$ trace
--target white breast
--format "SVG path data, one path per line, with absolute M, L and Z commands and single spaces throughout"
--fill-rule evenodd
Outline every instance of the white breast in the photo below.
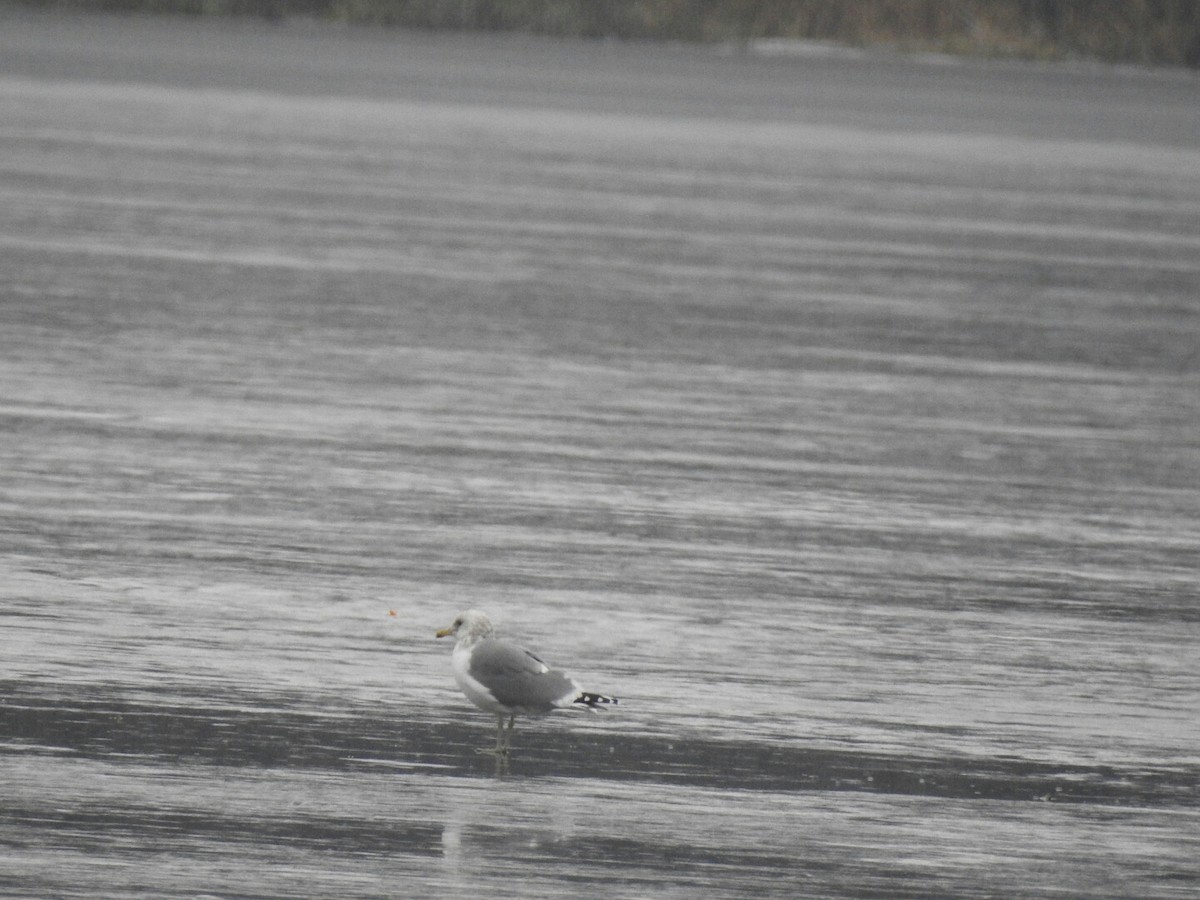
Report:
M 455 646 L 452 656 L 452 668 L 455 679 L 460 688 L 470 701 L 481 709 L 496 714 L 511 712 L 508 708 L 499 703 L 486 688 L 469 674 L 470 648 L 460 645 Z

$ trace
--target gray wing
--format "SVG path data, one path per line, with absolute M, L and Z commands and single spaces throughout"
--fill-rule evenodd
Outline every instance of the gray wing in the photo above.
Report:
M 534 714 L 548 712 L 563 703 L 569 704 L 579 689 L 578 685 L 563 673 L 550 669 L 534 654 L 514 644 L 494 639 L 486 639 L 476 644 L 472 651 L 469 674 L 488 689 L 498 702 L 519 712 Z

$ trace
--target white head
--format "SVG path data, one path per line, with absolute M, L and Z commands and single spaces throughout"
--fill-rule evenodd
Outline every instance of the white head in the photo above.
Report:
M 455 636 L 460 644 L 469 645 L 492 635 L 494 631 L 491 621 L 483 612 L 475 609 L 470 609 L 458 615 L 450 626 L 440 630 L 435 634 L 438 638 L 450 636 Z

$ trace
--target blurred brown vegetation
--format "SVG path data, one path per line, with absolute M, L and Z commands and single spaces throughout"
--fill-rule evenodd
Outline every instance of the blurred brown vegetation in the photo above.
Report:
M 24 0 L 26 5 L 123 11 L 250 15 L 276 19 L 294 15 L 313 16 L 351 22 L 448 29 L 519 30 L 567 36 L 665 39 L 695 41 L 746 41 L 765 38 L 828 40 L 859 46 L 890 45 L 903 49 L 1042 59 L 1089 58 L 1110 61 L 1200 67 L 1200 0 L 847 0 L 838 3 L 827 0 Z

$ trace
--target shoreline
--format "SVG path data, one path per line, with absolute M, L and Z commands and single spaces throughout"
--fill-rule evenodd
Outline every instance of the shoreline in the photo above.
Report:
M 78 0 L 0 0 L 0 9 L 55 12 L 194 17 L 198 19 L 256 19 L 270 23 L 340 23 L 349 26 L 413 31 L 515 33 L 593 40 L 642 41 L 719 46 L 764 55 L 799 53 L 885 53 L 904 56 L 1124 65 L 1162 69 L 1200 70 L 1200 14 L 1171 6 L 1155 12 L 1131 5 L 1123 19 L 1113 21 L 1111 8 L 1093 4 L 1002 4 L 947 3 L 934 14 L 911 0 L 845 4 L 836 15 L 807 2 L 709 5 L 673 4 L 482 3 L 439 0 L 414 5 L 381 0 L 210 0 L 107 0 L 99 4 Z

